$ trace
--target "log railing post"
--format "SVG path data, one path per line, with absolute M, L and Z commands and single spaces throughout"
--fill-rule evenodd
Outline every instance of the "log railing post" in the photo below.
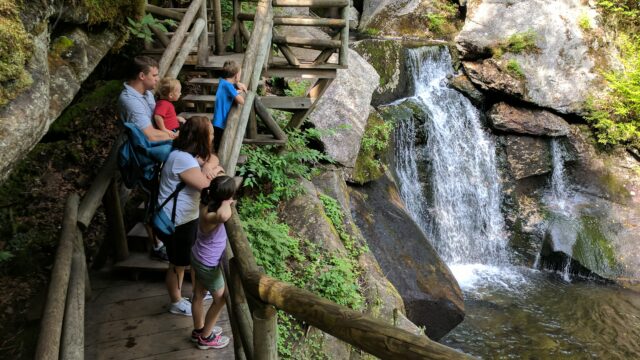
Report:
M 206 23 L 202 18 L 198 18 L 193 26 L 190 33 L 187 37 L 182 46 L 179 53 L 175 58 L 169 70 L 165 74 L 164 76 L 176 78 L 180 72 L 193 46 L 195 46 L 201 33 L 205 31 L 205 27 Z
M 207 5 L 207 1 L 203 1 L 200 10 L 200 18 L 204 20 L 205 25 L 204 30 L 200 35 L 198 47 L 198 65 L 203 66 L 207 64 L 209 56 L 209 41 L 208 24 Z
M 278 358 L 277 347 L 277 313 L 275 308 L 270 305 L 262 305 L 253 311 L 253 322 L 254 326 L 253 339 L 255 354 L 254 360 L 275 360 Z
M 86 261 L 81 233 L 77 231 L 72 259 L 71 270 L 64 318 L 60 352 L 60 358 L 67 360 L 84 360 L 84 323 L 85 301 L 85 289 Z
M 182 20 L 175 32 L 169 44 L 165 50 L 159 63 L 159 77 L 161 78 L 165 77 L 176 55 L 176 54 L 183 43 L 185 35 L 192 23 L 196 15 L 200 10 L 202 0 L 193 0 Z
M 349 20 L 350 6 L 348 5 L 343 7 L 341 11 L 342 18 L 345 22 L 345 26 L 341 29 L 341 46 L 339 56 L 339 65 L 346 67 L 348 66 L 348 61 L 349 39 Z
M 113 241 L 115 248 L 115 257 L 117 261 L 121 261 L 127 259 L 129 256 L 127 236 L 126 232 L 117 182 L 114 176 L 104 197 L 103 200 L 105 208 L 105 213 L 107 220 L 109 238 L 113 239 Z
M 221 0 L 214 0 L 213 5 L 214 3 L 214 26 L 215 48 L 215 54 L 218 55 L 224 54 L 225 50 L 224 46 L 223 37 L 222 19 Z
M 238 260 L 235 257 L 230 259 L 229 264 L 229 282 L 230 298 L 232 303 L 233 315 L 235 321 L 238 326 L 239 339 L 247 359 L 254 359 L 255 357 L 253 338 L 254 336 L 254 328 L 250 310 L 248 304 L 244 291 L 240 275 L 240 268 L 237 263 Z
M 79 200 L 79 196 L 74 193 L 69 196 L 66 203 L 61 233 L 47 294 L 47 300 L 45 304 L 35 356 L 35 360 L 52 359 L 58 359 L 59 353 L 64 313 L 71 269 L 72 257 L 75 239 L 77 232 L 77 221 Z
M 242 22 L 238 17 L 240 13 L 241 9 L 241 4 L 239 0 L 233 0 L 233 22 L 236 27 L 236 30 L 234 34 L 234 52 L 239 53 L 243 52 L 242 40 L 242 36 L 240 26 Z

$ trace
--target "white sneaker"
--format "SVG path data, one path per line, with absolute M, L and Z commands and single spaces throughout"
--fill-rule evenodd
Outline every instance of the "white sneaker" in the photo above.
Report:
M 207 291 L 204 297 L 204 300 L 212 300 L 213 298 L 210 292 L 208 291 Z
M 191 307 L 191 301 L 190 303 L 187 299 L 181 298 L 177 303 L 173 304 L 170 305 L 169 312 L 173 314 L 181 315 L 186 316 L 192 316 Z

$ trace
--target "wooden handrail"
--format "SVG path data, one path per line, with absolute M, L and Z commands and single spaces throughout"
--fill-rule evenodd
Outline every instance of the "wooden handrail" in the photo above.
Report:
M 467 355 L 433 341 L 427 337 L 416 335 L 335 303 L 292 285 L 272 278 L 260 272 L 237 213 L 234 207 L 232 217 L 225 225 L 229 239 L 243 283 L 244 289 L 248 294 L 293 316 L 298 320 L 310 324 L 327 333 L 383 359 L 432 359 L 436 360 L 453 359 L 473 359 Z
M 69 196 L 66 203 L 62 226 L 62 229 L 47 294 L 47 300 L 45 304 L 35 356 L 35 360 L 54 359 L 58 359 L 59 353 L 67 293 L 71 268 L 74 243 L 77 233 L 77 221 L 79 200 L 79 196 L 74 193 Z
M 201 9 L 201 4 L 203 0 L 193 0 L 176 31 L 169 44 L 165 50 L 159 64 L 159 77 L 162 78 L 167 74 L 170 65 L 172 64 L 175 57 L 184 40 L 187 31 L 198 13 Z

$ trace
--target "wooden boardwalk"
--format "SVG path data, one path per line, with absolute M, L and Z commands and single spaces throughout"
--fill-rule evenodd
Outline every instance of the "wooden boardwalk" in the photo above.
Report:
M 164 282 L 164 273 L 147 273 L 138 281 L 131 280 L 130 274 L 126 272 L 113 272 L 104 270 L 91 275 L 92 294 L 86 304 L 85 323 L 85 359 L 116 359 L 120 360 L 139 359 L 234 359 L 233 338 L 227 347 L 223 349 L 199 350 L 190 340 L 190 335 L 193 328 L 192 318 L 170 314 L 168 310 L 168 297 Z M 231 330 L 225 306 L 217 325 L 222 327 L 225 335 L 231 337 Z M 191 296 L 191 283 L 186 281 L 183 288 L 183 296 Z M 211 304 L 211 300 L 204 302 L 207 307 Z

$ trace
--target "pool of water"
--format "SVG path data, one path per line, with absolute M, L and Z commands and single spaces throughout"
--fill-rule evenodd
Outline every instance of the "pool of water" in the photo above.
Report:
M 465 297 L 466 317 L 462 323 L 440 341 L 444 344 L 484 359 L 640 359 L 640 294 L 612 285 L 576 280 L 566 283 L 559 274 L 515 267 L 496 267 L 479 265 L 452 265 L 451 269 L 460 284 Z

